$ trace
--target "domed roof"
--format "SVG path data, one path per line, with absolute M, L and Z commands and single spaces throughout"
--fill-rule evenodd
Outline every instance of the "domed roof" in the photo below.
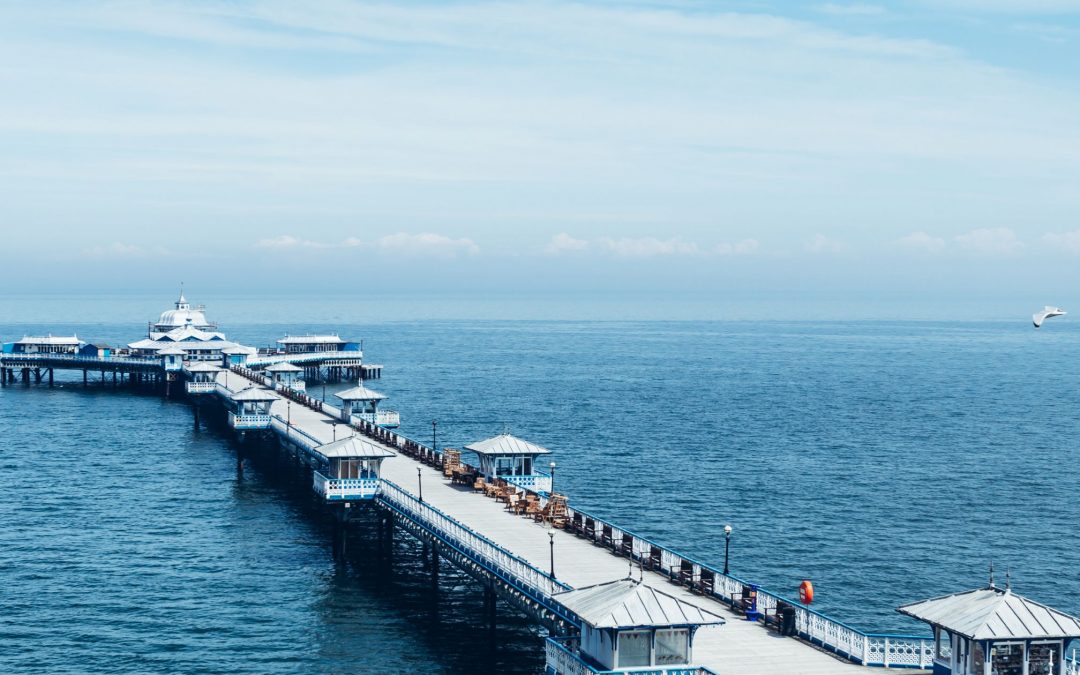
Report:
M 181 290 L 180 298 L 175 302 L 175 308 L 162 313 L 154 327 L 156 332 L 166 332 L 175 328 L 189 326 L 202 330 L 213 329 L 214 325 L 208 322 L 201 307 L 192 309 Z

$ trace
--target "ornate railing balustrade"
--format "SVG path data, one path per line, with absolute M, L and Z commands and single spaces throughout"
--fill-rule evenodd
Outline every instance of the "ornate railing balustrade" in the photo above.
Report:
M 190 394 L 201 394 L 213 392 L 216 392 L 218 385 L 214 382 L 197 382 L 189 381 L 185 383 L 186 392 Z
M 522 489 L 545 494 L 549 493 L 551 489 L 551 479 L 550 475 L 538 471 L 535 475 L 504 475 L 499 477 L 508 483 Z
M 560 616 L 563 611 L 550 597 L 554 594 L 571 588 L 533 565 L 458 521 L 419 499 L 390 481 L 383 479 L 377 501 L 420 526 L 425 531 L 515 589 Z M 576 623 L 572 618 L 563 616 L 564 621 Z
M 83 365 L 126 366 L 152 368 L 162 368 L 162 362 L 161 358 L 147 358 L 120 356 L 85 356 L 72 354 L 52 353 L 2 353 L 0 357 L 0 361 L 7 365 L 17 364 L 48 363 L 56 362 Z
M 241 430 L 252 429 L 266 429 L 270 427 L 272 417 L 268 414 L 237 414 L 230 411 L 228 414 L 229 424 L 235 429 Z
M 304 352 L 284 354 L 262 355 L 247 358 L 245 364 L 249 366 L 265 366 L 281 362 L 287 362 L 296 364 L 318 362 L 330 360 L 345 362 L 356 362 L 352 365 L 360 365 L 363 355 L 362 351 L 321 351 L 319 352 Z
M 763 615 L 774 614 L 779 603 L 794 607 L 799 638 L 865 666 L 925 668 L 933 667 L 933 638 L 896 634 L 867 633 L 831 618 L 796 601 L 757 586 L 757 610 Z M 723 572 L 579 509 L 570 507 L 568 530 L 593 542 L 636 561 L 644 568 L 658 572 L 699 593 L 713 597 L 734 607 L 740 603 L 744 590 L 750 587 L 751 583 Z
M 1077 649 L 1073 648 L 1071 655 L 1065 658 L 1065 675 L 1080 675 L 1080 658 L 1078 658 Z
M 313 489 L 323 498 L 332 501 L 355 499 L 372 499 L 379 492 L 380 480 L 373 475 L 368 477 L 354 478 L 328 478 L 318 471 L 313 471 Z

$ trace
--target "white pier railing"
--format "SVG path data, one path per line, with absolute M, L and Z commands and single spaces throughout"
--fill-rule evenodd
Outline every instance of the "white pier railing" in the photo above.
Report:
M 396 427 L 400 426 L 400 415 L 398 411 L 381 410 L 374 414 L 370 413 L 356 413 L 352 414 L 352 423 L 365 422 L 383 427 Z
M 644 567 L 668 576 L 674 581 L 736 607 L 741 604 L 744 591 L 756 590 L 757 610 L 761 617 L 774 616 L 778 607 L 785 605 L 794 608 L 798 637 L 861 665 L 879 667 L 932 668 L 934 645 L 932 637 L 867 633 L 820 613 L 796 601 L 722 572 L 579 509 L 570 508 L 567 530 L 639 562 Z
M 328 478 L 316 470 L 313 474 L 313 488 L 317 494 L 329 501 L 336 501 L 356 499 L 373 499 L 379 491 L 379 479 L 373 475 L 369 477 L 357 478 Z
M 420 500 L 390 481 L 383 479 L 378 500 L 422 527 L 428 532 L 464 555 L 471 561 L 508 582 L 537 601 L 550 606 L 550 595 L 571 588 L 531 564 L 439 510 Z
M 271 422 L 271 416 L 268 414 L 237 414 L 229 411 L 228 417 L 230 426 L 237 430 L 266 429 L 270 428 Z
M 506 475 L 498 476 L 508 483 L 522 489 L 533 491 L 539 493 L 550 493 L 551 487 L 551 475 L 540 472 L 530 475 Z
M 201 394 L 215 392 L 217 388 L 216 382 L 201 382 L 187 381 L 185 385 L 186 392 L 190 394 Z

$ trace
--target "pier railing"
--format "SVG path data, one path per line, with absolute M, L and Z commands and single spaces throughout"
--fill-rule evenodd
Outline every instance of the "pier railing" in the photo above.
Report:
M 351 499 L 371 499 L 376 495 L 379 489 L 379 478 L 373 476 L 358 478 L 328 478 L 318 471 L 313 471 L 313 488 L 317 494 L 330 501 L 339 501 Z
M 777 608 L 786 605 L 795 610 L 798 637 L 861 665 L 880 667 L 930 668 L 933 663 L 933 639 L 929 637 L 894 634 L 867 633 L 820 613 L 795 600 L 755 585 L 757 597 L 757 609 L 763 621 L 767 615 L 775 616 Z M 568 507 L 569 522 L 566 530 L 638 562 L 644 568 L 663 574 L 673 581 L 703 595 L 713 597 L 735 608 L 741 606 L 744 592 L 749 591 L 752 584 L 659 544 L 580 509 Z
M 382 478 L 378 500 L 395 511 L 408 518 L 428 532 L 472 561 L 537 602 L 559 612 L 551 596 L 571 588 L 479 533 L 427 503 L 420 500 L 391 481 Z
M 85 365 L 115 366 L 120 365 L 124 366 L 162 368 L 162 360 L 158 358 L 147 358 L 120 356 L 86 356 L 74 354 L 52 353 L 2 353 L 0 357 L 0 361 L 8 365 L 15 363 L 24 364 L 56 362 L 65 364 L 69 363 L 80 366 Z

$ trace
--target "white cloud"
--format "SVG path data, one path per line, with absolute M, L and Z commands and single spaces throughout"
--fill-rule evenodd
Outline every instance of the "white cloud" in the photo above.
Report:
M 1011 229 L 1001 227 L 997 228 L 978 228 L 954 237 L 954 241 L 965 250 L 980 255 L 1009 255 L 1020 251 L 1024 246 Z
M 724 256 L 731 255 L 747 255 L 755 253 L 759 247 L 759 242 L 754 239 L 745 239 L 738 242 L 732 243 L 724 242 L 716 245 L 713 251 L 715 254 Z
M 846 4 L 826 3 L 815 8 L 820 12 L 831 15 L 850 16 L 879 16 L 888 12 L 883 6 L 859 3 Z
M 805 244 L 804 248 L 807 252 L 815 254 L 837 254 L 849 251 L 850 247 L 845 243 L 828 237 L 821 233 L 817 233 L 810 241 Z
M 479 247 L 473 240 L 466 238 L 455 239 L 442 235 L 430 233 L 410 234 L 402 232 L 381 237 L 373 243 L 374 247 L 383 252 L 401 255 L 416 256 L 455 257 L 460 254 L 469 255 L 477 255 L 480 251 Z
M 80 253 L 81 257 L 94 258 L 139 258 L 168 255 L 169 251 L 162 247 L 155 247 L 148 249 L 135 245 L 118 242 L 104 245 L 98 245 L 84 249 Z
M 256 242 L 255 246 L 259 248 L 276 249 L 309 248 L 325 248 L 329 246 L 328 244 L 302 239 L 289 235 L 282 235 L 273 238 L 263 239 Z
M 923 231 L 916 231 L 906 236 L 896 240 L 896 244 L 904 248 L 915 250 L 927 253 L 936 254 L 943 252 L 946 247 L 946 243 L 944 239 L 939 237 L 934 237 Z
M 643 237 L 639 238 L 622 238 L 618 239 L 604 238 L 597 240 L 597 244 L 604 250 L 619 257 L 635 258 L 650 257 L 665 255 L 692 255 L 700 252 L 697 244 L 685 241 L 678 237 L 662 240 L 652 237 Z
M 554 236 L 545 248 L 544 251 L 549 254 L 556 255 L 564 253 L 577 252 L 583 251 L 588 249 L 590 244 L 587 240 L 577 239 L 566 233 L 561 233 Z
M 1042 238 L 1043 242 L 1061 251 L 1073 254 L 1080 254 L 1080 230 L 1057 233 L 1047 233 Z

